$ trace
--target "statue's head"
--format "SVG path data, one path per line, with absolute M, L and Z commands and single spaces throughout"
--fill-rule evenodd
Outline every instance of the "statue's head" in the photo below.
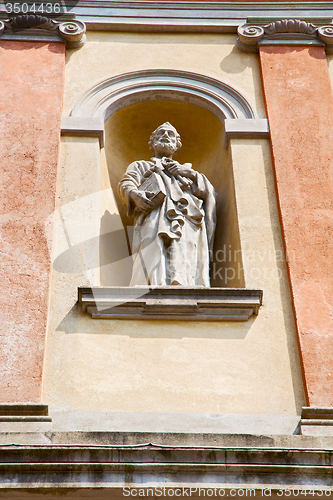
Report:
M 167 155 L 171 155 L 175 154 L 182 145 L 180 138 L 180 136 L 175 128 L 169 122 L 165 122 L 160 126 L 152 133 L 150 138 L 149 145 L 150 149 L 154 150 L 155 155 L 160 156 Z

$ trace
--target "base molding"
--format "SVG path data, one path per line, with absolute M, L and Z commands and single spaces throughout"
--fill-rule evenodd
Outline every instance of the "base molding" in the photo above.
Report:
M 98 498 L 96 491 L 106 490 L 108 494 L 103 499 L 121 500 L 125 497 L 123 488 L 145 488 L 145 495 L 133 492 L 130 496 L 153 498 L 152 493 L 148 494 L 146 488 L 163 487 L 175 489 L 174 494 L 167 494 L 162 497 L 189 497 L 188 493 L 179 494 L 179 488 L 194 488 L 221 489 L 221 493 L 214 495 L 210 492 L 193 495 L 193 498 L 211 497 L 216 498 L 226 497 L 245 498 L 245 494 L 237 496 L 229 490 L 250 488 L 254 491 L 247 496 L 276 498 L 290 496 L 281 494 L 282 490 L 297 491 L 296 495 L 300 495 L 300 491 L 312 490 L 306 498 L 313 498 L 313 491 L 324 498 L 332 496 L 332 461 L 333 453 L 332 438 L 326 438 L 324 447 L 319 437 L 285 436 L 200 434 L 186 433 L 93 433 L 48 433 L 36 435 L 3 435 L 0 431 L 0 498 L 8 491 L 8 498 L 13 499 L 11 493 L 17 491 L 21 494 L 18 498 L 22 500 L 24 492 L 59 495 L 74 490 L 67 495 L 71 498 Z M 154 498 L 162 496 L 156 491 Z M 281 493 L 274 496 L 274 490 Z M 261 491 L 267 488 L 266 495 Z M 93 490 L 88 494 L 87 489 Z
M 52 418 L 48 413 L 48 405 L 28 403 L 2 403 L 0 406 L 0 430 L 3 432 L 38 432 L 51 430 Z
M 303 407 L 302 410 L 300 425 L 300 434 L 305 435 L 314 435 L 333 436 L 333 408 L 313 407 Z

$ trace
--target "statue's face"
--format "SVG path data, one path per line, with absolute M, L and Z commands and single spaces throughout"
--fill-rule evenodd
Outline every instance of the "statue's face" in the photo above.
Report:
M 153 144 L 153 148 L 156 154 L 172 154 L 176 152 L 178 148 L 177 147 L 177 141 L 176 132 L 174 129 L 165 127 L 165 128 L 161 127 L 156 131 L 154 140 Z

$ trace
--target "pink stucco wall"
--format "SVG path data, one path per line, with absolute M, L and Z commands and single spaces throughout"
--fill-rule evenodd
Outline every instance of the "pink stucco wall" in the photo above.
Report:
M 1 207 L 0 274 L 1 278 L 0 363 L 0 402 L 40 402 L 42 369 L 44 353 L 50 268 L 50 259 L 45 230 L 45 222 L 54 209 L 56 190 L 58 154 L 62 108 L 65 55 L 65 47 L 63 43 L 0 41 L 0 150 L 1 164 L 0 201 Z
M 333 214 L 333 96 L 323 47 L 297 46 L 261 46 L 260 52 L 263 86 L 270 128 L 272 150 L 283 233 L 288 260 L 288 266 L 306 390 L 309 404 L 313 406 L 332 407 L 333 401 Z

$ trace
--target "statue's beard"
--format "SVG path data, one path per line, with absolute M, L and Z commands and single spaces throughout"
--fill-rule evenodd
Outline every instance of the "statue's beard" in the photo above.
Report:
M 177 150 L 177 146 L 170 143 L 162 142 L 156 142 L 154 146 L 155 153 L 156 152 L 160 154 L 167 155 L 168 155 L 176 153 Z

